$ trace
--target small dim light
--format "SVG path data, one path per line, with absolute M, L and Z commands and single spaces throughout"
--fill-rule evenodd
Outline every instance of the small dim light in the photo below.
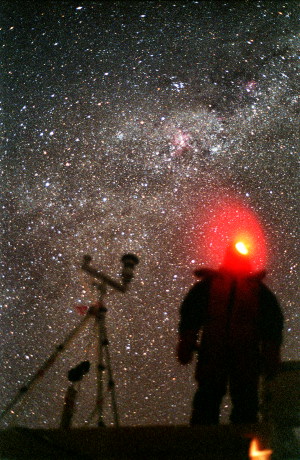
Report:
M 240 241 L 235 244 L 235 247 L 239 253 L 243 255 L 247 255 L 249 252 L 247 246 L 241 241 Z
M 259 443 L 257 439 L 256 438 L 251 441 L 249 452 L 249 459 L 252 460 L 271 460 L 272 451 L 271 449 L 259 450 Z

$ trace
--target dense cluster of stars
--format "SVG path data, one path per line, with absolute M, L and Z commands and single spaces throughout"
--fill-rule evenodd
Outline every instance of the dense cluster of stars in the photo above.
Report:
M 298 271 L 298 163 L 299 103 L 297 90 L 299 38 L 297 24 L 297 1 L 216 2 L 64 2 L 34 3 L 30 9 L 20 2 L 3 1 L 1 8 L 3 75 L 2 87 L 4 140 L 2 150 L 3 218 L 2 275 L 4 287 L 0 306 L 1 336 L 1 401 L 4 407 L 39 368 L 52 351 L 79 322 L 78 305 L 88 305 L 96 297 L 90 281 L 80 269 L 83 254 L 91 254 L 96 267 L 117 278 L 121 270 L 120 257 L 128 251 L 137 254 L 140 260 L 129 292 L 122 294 L 109 290 L 106 300 L 108 333 L 121 423 L 125 425 L 188 423 L 193 388 L 193 365 L 183 369 L 176 361 L 175 354 L 179 304 L 194 280 L 192 273 L 195 267 L 209 265 L 209 241 L 197 237 L 223 201 L 238 201 L 256 213 L 265 231 L 268 249 L 268 283 L 280 300 L 286 320 L 283 353 L 284 360 L 299 359 Z M 49 427 L 58 426 L 66 388 L 68 370 L 84 359 L 92 360 L 91 372 L 83 379 L 74 424 L 86 424 L 95 404 L 95 332 L 92 325 L 79 335 L 25 400 L 5 419 L 5 423 Z M 109 403 L 105 414 L 108 424 L 112 423 Z M 200 240 L 203 248 L 194 246 Z

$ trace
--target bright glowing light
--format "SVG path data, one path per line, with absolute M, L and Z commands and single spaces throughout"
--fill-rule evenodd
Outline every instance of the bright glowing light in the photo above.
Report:
M 247 247 L 244 242 L 240 241 L 235 244 L 235 247 L 239 253 L 243 255 L 247 255 L 249 252 L 248 248 Z
M 192 223 L 192 228 L 190 240 L 188 244 L 191 249 L 191 253 L 190 257 L 200 262 L 213 268 L 219 268 L 223 262 L 227 248 L 233 243 L 239 245 L 234 247 L 236 254 L 243 254 L 248 256 L 253 272 L 265 269 L 267 260 L 267 242 L 266 235 L 258 216 L 252 209 L 248 207 L 236 197 L 214 197 L 200 208 L 195 209 L 196 218 Z
M 249 452 L 249 458 L 252 460 L 270 460 L 271 458 L 272 450 L 270 449 L 260 450 L 260 447 L 259 442 L 255 437 L 251 442 Z

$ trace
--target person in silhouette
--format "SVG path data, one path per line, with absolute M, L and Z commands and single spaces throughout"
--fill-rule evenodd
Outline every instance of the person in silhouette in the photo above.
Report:
M 197 361 L 195 375 L 198 386 L 193 401 L 190 425 L 206 425 L 217 424 L 219 420 L 220 405 L 228 387 L 232 405 L 230 419 L 233 424 L 257 423 L 259 404 L 258 391 L 259 375 L 264 374 L 266 378 L 272 378 L 277 371 L 280 363 L 280 349 L 282 341 L 283 317 L 280 306 L 274 294 L 262 281 L 266 274 L 264 271 L 253 273 L 248 252 L 244 244 L 240 242 L 227 248 L 223 263 L 218 270 L 202 269 L 195 271 L 195 275 L 202 280 L 195 283 L 183 300 L 180 310 L 179 337 L 177 348 L 177 357 L 181 364 L 187 364 L 192 360 L 193 352 L 197 350 Z

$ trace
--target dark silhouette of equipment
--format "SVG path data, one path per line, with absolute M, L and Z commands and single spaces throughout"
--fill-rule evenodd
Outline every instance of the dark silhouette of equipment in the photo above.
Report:
M 109 350 L 109 343 L 105 321 L 107 309 L 104 305 L 103 300 L 109 286 L 118 291 L 124 293 L 128 290 L 129 284 L 133 278 L 135 266 L 140 262 L 136 255 L 130 253 L 122 256 L 121 260 L 123 267 L 121 274 L 121 282 L 115 280 L 102 272 L 98 271 L 90 265 L 92 258 L 88 255 L 84 256 L 81 268 L 93 278 L 100 280 L 102 282 L 92 283 L 98 292 L 98 300 L 87 309 L 87 313 L 79 324 L 70 332 L 62 343 L 57 346 L 55 350 L 32 377 L 27 384 L 21 387 L 16 395 L 5 408 L 0 415 L 0 422 L 8 413 L 14 413 L 13 408 L 17 403 L 31 392 L 37 383 L 53 365 L 60 354 L 65 351 L 75 337 L 85 326 L 92 317 L 96 322 L 98 330 L 98 348 L 97 383 L 97 389 L 96 406 L 93 414 L 97 412 L 98 416 L 98 426 L 104 426 L 104 420 L 103 407 L 104 399 L 103 395 L 104 385 L 103 379 L 105 370 L 107 372 L 108 384 L 108 388 L 111 393 L 113 414 L 115 426 L 119 426 L 119 419 L 118 415 L 115 391 L 115 384 L 113 378 Z M 67 391 L 64 409 L 61 422 L 62 427 L 69 428 L 71 424 L 77 392 L 75 386 L 89 370 L 90 366 L 89 361 L 84 361 L 68 372 L 68 379 L 72 382 Z
M 88 361 L 84 361 L 74 368 L 71 369 L 68 373 L 68 379 L 73 383 L 81 381 L 84 375 L 89 372 L 90 366 L 90 362 Z
M 64 409 L 63 410 L 60 427 L 64 429 L 67 429 L 71 427 L 71 424 L 74 413 L 76 399 L 78 392 L 77 388 L 74 386 L 79 382 L 80 382 L 85 374 L 89 372 L 90 366 L 90 361 L 83 361 L 78 365 L 70 370 L 68 373 L 68 378 L 71 383 L 67 390 L 65 397 Z

